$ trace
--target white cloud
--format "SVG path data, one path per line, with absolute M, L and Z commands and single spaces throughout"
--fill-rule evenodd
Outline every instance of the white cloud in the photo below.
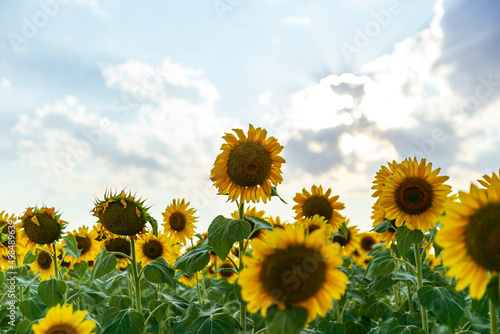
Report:
M 0 89 L 6 89 L 11 87 L 11 83 L 10 82 L 6 77 L 2 77 L 0 80 Z
M 311 22 L 310 16 L 309 18 L 308 16 L 302 17 L 298 17 L 291 16 L 281 19 L 280 23 L 283 25 L 289 25 L 302 26 L 306 26 L 310 24 Z
M 258 96 L 258 102 L 259 104 L 264 106 L 269 105 L 271 99 L 273 94 L 271 90 L 266 90 L 265 92 Z

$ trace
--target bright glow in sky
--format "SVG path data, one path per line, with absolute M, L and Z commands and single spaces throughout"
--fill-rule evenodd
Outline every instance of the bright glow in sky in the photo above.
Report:
M 152 215 L 161 223 L 161 214 L 174 198 L 187 198 L 200 218 L 198 231 L 203 233 L 218 214 L 229 216 L 237 207 L 217 194 L 208 177 L 223 140 L 222 136 L 234 128 L 263 127 L 284 146 L 283 182 L 277 189 L 288 205 L 273 198 L 272 203 L 252 205 L 272 216 L 293 221 L 294 194 L 315 184 L 331 189 L 347 207 L 341 213 L 362 230 L 371 229 L 371 184 L 378 169 L 388 161 L 400 161 L 410 156 L 425 158 L 447 175 L 455 193 L 483 175 L 499 170 L 500 118 L 500 57 L 500 4 L 496 1 L 469 2 L 460 0 L 290 1 L 269 0 L 147 1 L 46 0 L 38 2 L 0 1 L 0 142 L 2 199 L 0 211 L 22 215 L 27 206 L 54 206 L 70 224 L 68 230 L 97 222 L 91 215 L 94 197 L 101 198 L 106 188 L 129 189 L 146 199 Z

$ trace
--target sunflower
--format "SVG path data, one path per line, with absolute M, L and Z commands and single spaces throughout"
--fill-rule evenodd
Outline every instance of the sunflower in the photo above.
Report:
M 122 237 L 118 236 L 113 236 L 105 239 L 104 238 L 103 245 L 109 252 L 115 252 L 124 254 L 125 255 L 114 254 L 117 260 L 117 269 L 119 270 L 126 269 L 128 265 L 128 259 L 124 255 L 131 257 L 131 246 L 129 241 Z M 90 268 L 90 263 L 89 266 Z
M 451 186 L 443 184 L 450 177 L 446 176 L 438 176 L 440 168 L 432 170 L 432 163 L 426 164 L 426 160 L 422 159 L 419 164 L 416 158 L 412 159 L 407 159 L 397 166 L 392 175 L 387 176 L 385 184 L 380 194 L 380 206 L 386 213 L 386 219 L 391 220 L 395 219 L 395 225 L 399 228 L 404 222 L 409 229 L 419 229 L 426 232 L 431 228 L 435 227 L 437 220 L 441 215 L 443 211 L 443 207 L 451 190 Z
M 240 272 L 238 283 L 242 288 L 242 298 L 248 302 L 247 308 L 250 313 L 258 312 L 259 308 L 264 316 L 268 308 L 273 305 L 278 305 L 282 310 L 287 305 L 298 306 L 308 309 L 308 322 L 314 319 L 317 315 L 324 316 L 333 306 L 333 299 L 340 299 L 346 290 L 347 276 L 341 271 L 335 268 L 343 263 L 339 255 L 340 246 L 335 243 L 325 244 L 324 237 L 324 231 L 318 229 L 306 237 L 305 229 L 300 226 L 286 226 L 284 230 L 276 229 L 268 234 L 267 243 L 259 239 L 252 240 L 253 257 L 245 256 L 245 262 L 248 266 Z
M 375 179 L 374 184 L 371 189 L 374 189 L 375 191 L 372 195 L 372 197 L 377 197 L 381 194 L 382 190 L 385 185 L 386 178 L 391 175 L 392 175 L 398 164 L 395 160 L 391 163 L 387 162 L 389 167 L 383 166 L 381 168 L 376 174 Z
M 94 229 L 89 232 L 88 227 L 83 226 L 78 228 L 78 231 L 75 230 L 72 234 L 74 235 L 77 242 L 77 248 L 82 250 L 79 258 L 76 258 L 69 254 L 65 256 L 64 260 L 71 263 L 86 262 L 91 261 L 95 261 L 100 252 L 102 248 L 101 243 L 97 239 L 99 235 Z
M 196 286 L 197 282 L 196 279 L 196 275 L 199 273 L 196 273 L 191 276 L 190 276 L 183 274 L 178 278 L 178 281 L 184 285 L 188 287 L 192 287 Z
M 145 233 L 145 223 L 154 224 L 154 219 L 148 213 L 149 208 L 144 206 L 144 201 L 136 200 L 130 193 L 127 196 L 123 189 L 120 194 L 113 194 L 111 190 L 105 192 L 103 201 L 96 199 L 94 203 L 94 207 L 91 211 L 93 215 L 99 218 L 99 221 L 105 229 L 114 234 L 125 236 L 134 236 L 140 233 Z
M 38 250 L 37 258 L 30 266 L 30 270 L 35 274 L 40 273 L 38 277 L 41 280 L 48 280 L 52 277 L 56 277 L 55 267 L 53 260 L 53 252 L 50 247 L 47 245 L 42 248 Z
M 373 213 L 371 217 L 373 221 L 372 225 L 374 228 L 387 221 L 391 224 L 387 226 L 385 231 L 378 233 L 378 237 L 380 241 L 385 243 L 386 246 L 389 246 L 396 241 L 395 233 L 397 228 L 395 224 L 395 219 L 390 220 L 388 221 L 385 217 L 385 211 L 381 209 L 379 204 L 379 200 L 373 205 Z
M 490 185 L 493 181 L 496 182 L 499 180 L 500 171 L 499 169 L 498 176 L 494 171 L 491 176 L 487 175 L 483 175 L 483 179 L 478 180 L 479 183 L 486 188 Z
M 59 304 L 49 309 L 44 319 L 40 320 L 38 324 L 33 324 L 32 327 L 34 334 L 91 334 L 96 325 L 95 322 L 91 320 L 84 320 L 86 316 L 87 312 L 86 310 L 73 312 L 73 304 L 63 305 Z
M 56 213 L 54 208 L 41 207 L 40 209 L 33 207 L 29 207 L 21 218 L 20 228 L 22 228 L 21 233 L 21 237 L 24 241 L 27 248 L 29 250 L 34 254 L 38 245 L 45 245 L 50 244 L 57 240 L 61 237 L 62 230 L 68 223 L 60 219 L 60 215 Z
M 350 256 L 359 246 L 360 242 L 359 237 L 359 231 L 357 226 L 349 226 L 349 219 L 345 219 L 343 223 L 344 223 L 347 229 L 347 235 L 345 236 L 339 231 L 333 234 L 331 241 L 337 243 L 341 245 L 340 251 L 342 255 Z
M 444 265 L 451 268 L 445 273 L 449 276 L 458 278 L 456 288 L 459 292 L 469 285 L 469 293 L 472 298 L 479 299 L 483 296 L 490 278 L 500 272 L 500 180 L 493 178 L 486 189 L 478 188 L 475 184 L 471 184 L 469 193 L 459 191 L 459 202 L 448 202 L 446 206 L 446 214 L 442 218 L 442 225 L 436 236 L 435 242 L 443 248 L 441 255 Z
M 304 227 L 307 234 L 310 234 L 315 231 L 321 229 L 325 232 L 325 242 L 326 242 L 331 234 L 331 227 L 328 223 L 328 222 L 324 217 L 317 214 L 313 216 L 299 220 L 295 223 Z
M 363 232 L 359 234 L 359 245 L 358 250 L 360 254 L 364 255 L 368 254 L 371 250 L 373 250 L 375 245 L 379 244 L 381 242 L 379 238 L 377 233 L 373 232 Z
M 59 263 L 59 267 L 61 268 L 63 267 L 67 269 L 68 270 L 73 269 L 74 265 L 74 263 L 66 261 L 64 259 L 66 256 L 66 252 L 63 247 L 64 241 L 64 240 L 61 242 L 59 242 L 56 244 L 57 256 Z
M 324 194 L 321 184 L 319 187 L 313 185 L 310 193 L 304 187 L 302 193 L 297 193 L 293 200 L 297 203 L 293 208 L 296 213 L 295 219 L 308 218 L 318 214 L 326 219 L 332 227 L 334 232 L 338 230 L 342 222 L 343 218 L 338 211 L 344 209 L 344 204 L 340 202 L 337 202 L 339 196 L 330 197 L 332 190 L 329 188 Z
M 229 200 L 234 201 L 239 199 L 240 203 L 245 202 L 258 202 L 261 200 L 265 203 L 272 197 L 272 187 L 276 186 L 282 182 L 282 176 L 281 165 L 286 162 L 279 154 L 283 148 L 273 136 L 266 139 L 267 133 L 265 129 L 257 128 L 256 130 L 250 123 L 247 137 L 242 129 L 233 129 L 237 136 L 227 133 L 223 138 L 226 142 L 221 147 L 222 152 L 217 157 L 211 172 L 210 178 L 221 194 L 229 194 Z
M 172 257 L 175 257 L 170 249 L 171 243 L 165 234 L 159 234 L 157 238 L 152 232 L 148 232 L 150 233 L 141 235 L 137 241 L 136 246 L 136 255 L 138 262 L 140 262 L 142 266 L 144 266 L 154 261 L 158 258 L 162 257 L 168 262 L 170 262 Z
M 172 239 L 176 243 L 186 244 L 186 240 L 191 240 L 194 235 L 194 230 L 198 217 L 194 217 L 196 210 L 189 207 L 190 202 L 185 203 L 184 199 L 175 201 L 175 198 L 171 204 L 166 209 L 162 214 L 164 223 L 163 225 L 165 231 Z
M 243 219 L 249 223 L 251 228 L 251 232 L 254 229 L 255 225 L 251 220 L 246 219 L 246 216 L 252 216 L 257 218 L 264 219 L 265 211 L 261 210 L 257 211 L 258 210 L 254 207 L 250 207 L 250 206 L 245 209 L 243 216 Z M 254 233 L 252 235 L 249 239 L 259 238 L 264 240 L 265 236 L 268 231 L 261 229 L 262 230 L 258 230 Z M 233 219 L 237 219 L 239 218 L 239 214 L 238 210 L 234 211 L 231 215 Z
M 217 278 L 220 279 L 224 278 L 228 280 L 229 283 L 233 283 L 238 277 L 238 273 L 235 271 L 236 269 L 233 263 L 229 261 L 224 261 L 217 266 L 217 270 L 224 270 L 222 271 L 218 271 L 217 274 Z M 238 266 L 238 261 L 234 261 Z
M 0 214 L 0 234 L 1 238 L 0 247 L 0 259 L 4 258 L 8 261 L 9 255 L 14 258 L 14 253 L 19 257 L 24 258 L 27 252 L 24 243 L 23 238 L 21 238 L 21 232 L 20 223 L 16 223 L 17 219 L 13 214 L 10 216 L 2 211 Z M 9 268 L 9 265 L 5 266 Z
M 270 216 L 266 219 L 275 229 L 277 228 L 284 229 L 286 225 L 290 225 L 286 221 L 282 222 L 280 217 L 278 216 L 274 217 L 276 218 Z

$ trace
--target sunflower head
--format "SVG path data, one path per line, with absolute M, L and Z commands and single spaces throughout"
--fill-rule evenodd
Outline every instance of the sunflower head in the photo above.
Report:
M 226 141 L 221 148 L 222 152 L 217 157 L 211 172 L 210 178 L 218 189 L 220 194 L 225 194 L 229 195 L 229 200 L 234 201 L 239 199 L 240 203 L 244 202 L 259 202 L 261 199 L 265 204 L 272 195 L 272 187 L 277 185 L 282 182 L 281 169 L 281 165 L 286 162 L 279 154 L 283 148 L 274 137 L 266 138 L 267 134 L 267 130 L 250 126 L 247 135 L 240 129 L 233 129 L 237 136 L 228 133 L 222 138 Z
M 164 258 L 166 262 L 170 262 L 174 255 L 170 249 L 172 243 L 165 234 L 159 234 L 157 238 L 152 232 L 148 232 L 150 233 L 141 235 L 137 241 L 136 248 L 136 253 L 137 259 L 143 266 L 154 261 L 158 258 Z
M 48 280 L 52 277 L 56 277 L 54 264 L 52 256 L 53 252 L 49 246 L 46 245 L 41 248 L 37 250 L 37 258 L 30 266 L 30 270 L 35 274 L 39 273 L 38 278 L 41 280 Z
M 75 258 L 71 255 L 67 255 L 64 260 L 73 264 L 78 262 L 95 260 L 101 251 L 101 242 L 97 241 L 98 233 L 94 230 L 89 231 L 88 227 L 83 226 L 78 228 L 78 231 L 74 230 L 72 234 L 74 235 L 77 243 L 77 248 L 81 250 L 80 258 Z
M 332 191 L 330 188 L 324 193 L 322 186 L 313 185 L 310 193 L 304 187 L 302 193 L 297 193 L 293 200 L 297 203 L 293 208 L 296 213 L 295 219 L 299 220 L 303 218 L 309 218 L 315 215 L 319 215 L 325 218 L 332 227 L 334 232 L 338 230 L 342 222 L 343 218 L 338 211 L 344 209 L 344 204 L 340 202 L 337 202 L 339 196 L 335 196 L 329 197 Z
M 236 270 L 235 267 L 232 262 L 228 261 L 225 261 L 219 264 L 218 265 L 217 271 L 218 270 L 217 274 L 217 278 L 222 279 L 227 279 L 229 283 L 233 283 L 238 277 L 238 275 L 235 270 Z M 238 261 L 236 260 L 235 262 L 237 266 L 238 265 Z
M 195 224 L 198 218 L 194 216 L 196 210 L 189 207 L 190 202 L 186 203 L 184 199 L 174 200 L 165 210 L 162 214 L 164 223 L 163 226 L 166 234 L 176 243 L 186 244 L 186 241 L 192 239 L 194 235 Z
M 284 230 L 279 228 L 268 233 L 267 243 L 259 239 L 255 239 L 251 241 L 252 257 L 245 256 L 245 262 L 249 265 L 240 272 L 238 283 L 242 288 L 242 298 L 248 302 L 247 309 L 251 313 L 261 310 L 264 315 L 267 309 L 274 304 L 283 309 L 287 305 L 298 306 L 308 309 L 308 321 L 313 320 L 317 315 L 324 316 L 328 310 L 333 307 L 333 299 L 340 299 L 346 290 L 347 276 L 335 267 L 342 265 L 342 260 L 339 254 L 339 244 L 325 244 L 324 230 L 317 230 L 306 236 L 304 226 L 286 226 Z
M 374 232 L 364 232 L 360 234 L 359 239 L 359 247 L 358 249 L 361 254 L 364 255 L 368 254 L 370 251 L 374 249 L 375 245 L 379 244 L 380 240 L 378 234 Z
M 489 175 L 483 175 L 483 179 L 479 179 L 478 181 L 482 186 L 486 188 L 493 182 L 499 182 L 500 180 L 499 176 L 500 174 L 500 169 L 497 175 L 494 171 L 491 176 Z
M 469 193 L 461 191 L 459 193 L 459 202 L 448 201 L 445 208 L 446 213 L 441 220 L 442 225 L 436 236 L 435 242 L 443 248 L 441 255 L 444 265 L 451 268 L 446 272 L 447 276 L 458 278 L 456 289 L 461 290 L 469 285 L 469 293 L 472 298 L 479 299 L 484 295 L 488 282 L 492 276 L 497 275 L 500 271 L 500 180 L 492 178 L 486 189 L 471 184 Z
M 46 245 L 58 240 L 61 236 L 63 229 L 68 223 L 60 219 L 60 215 L 55 212 L 54 208 L 41 207 L 40 209 L 35 207 L 29 207 L 21 218 L 22 235 L 26 237 L 25 239 L 27 247 L 34 253 L 37 244 L 40 245 Z
M 31 328 L 35 334 L 91 334 L 96 325 L 94 321 L 85 319 L 87 311 L 77 311 L 73 312 L 73 304 L 63 305 L 59 304 L 49 309 L 44 319 L 40 320 L 38 324 L 33 324 Z
M 103 201 L 96 199 L 95 206 L 92 210 L 93 215 L 99 218 L 99 221 L 103 227 L 112 233 L 119 235 L 130 236 L 134 236 L 145 231 L 145 224 L 148 222 L 154 225 L 154 220 L 147 212 L 149 208 L 144 206 L 144 201 L 138 200 L 130 193 L 127 195 L 123 189 L 119 194 L 114 194 L 110 191 L 106 190 Z
M 340 250 L 342 255 L 350 256 L 359 246 L 360 242 L 359 233 L 357 226 L 349 226 L 349 219 L 345 219 L 343 223 L 345 228 L 341 227 L 338 231 L 332 234 L 331 241 L 340 245 Z
M 379 203 L 381 208 L 385 213 L 385 218 L 389 220 L 395 219 L 395 225 L 399 228 L 404 222 L 409 229 L 420 229 L 426 233 L 430 228 L 434 228 L 443 211 L 443 207 L 448 195 L 451 191 L 451 187 L 443 183 L 448 179 L 448 176 L 438 176 L 440 168 L 432 170 L 432 164 L 423 159 L 419 163 L 415 157 L 414 159 L 407 159 L 397 166 L 393 171 L 386 179 L 379 196 L 380 200 Z

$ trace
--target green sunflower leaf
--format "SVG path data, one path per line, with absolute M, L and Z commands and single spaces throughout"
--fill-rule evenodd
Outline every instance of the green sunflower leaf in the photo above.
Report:
M 398 248 L 402 257 L 406 260 L 407 258 L 407 254 L 412 245 L 412 244 L 416 244 L 420 243 L 423 239 L 424 235 L 422 231 L 417 229 L 409 229 L 406 225 L 402 225 L 396 229 L 395 235 L 397 243 Z
M 37 260 L 37 256 L 36 254 L 32 254 L 31 251 L 28 251 L 25 256 L 23 260 L 23 264 L 30 264 L 36 261 Z
M 178 296 L 164 292 L 160 292 L 160 295 L 164 297 L 166 302 L 167 301 L 170 303 L 172 310 L 176 315 L 183 315 L 191 304 L 187 301 Z
M 26 319 L 24 320 L 23 320 L 17 324 L 16 329 L 16 334 L 29 334 L 33 333 L 32 328 L 31 330 L 32 325 L 38 322 L 37 320 L 30 320 Z
M 52 278 L 49 280 L 43 281 L 39 284 L 38 289 L 38 295 L 43 302 L 49 307 L 57 306 L 55 305 L 59 304 L 63 304 L 65 297 L 64 295 L 67 289 L 67 284 L 63 281 Z
M 285 311 L 274 305 L 267 309 L 266 315 L 266 319 L 268 327 L 268 334 L 287 334 L 300 333 L 307 323 L 308 313 L 307 309 L 300 307 L 294 307 L 287 305 Z
M 31 320 L 36 320 L 41 319 L 48 309 L 48 307 L 45 303 L 40 300 L 36 298 L 30 298 L 30 299 L 23 301 L 19 303 L 19 309 L 22 314 L 27 318 Z
M 152 227 L 153 233 L 155 237 L 158 237 L 158 224 L 156 219 L 148 215 L 147 223 L 148 221 Z
M 126 296 L 112 296 L 109 300 L 109 307 L 113 307 L 117 308 L 121 310 L 130 308 L 132 305 L 132 301 L 130 297 Z
M 241 242 L 248 237 L 251 231 L 251 226 L 247 221 L 238 219 L 228 219 L 219 214 L 212 222 L 208 229 L 208 241 L 216 254 L 224 261 L 235 242 Z
M 370 261 L 367 269 L 364 275 L 387 275 L 391 274 L 394 270 L 396 266 L 395 261 L 391 254 L 391 249 L 384 249 L 374 256 Z
M 387 320 L 380 326 L 379 333 L 396 334 L 425 334 L 425 332 L 422 328 L 412 325 L 404 326 L 399 324 L 397 319 L 395 318 L 391 318 Z
M 147 280 L 153 283 L 166 283 L 174 289 L 176 285 L 176 280 L 174 277 L 175 271 L 167 265 L 167 262 L 161 257 L 148 264 L 144 268 L 144 274 Z
M 254 223 L 254 228 L 253 226 L 252 234 L 259 230 L 263 230 L 272 231 L 274 228 L 270 223 L 260 218 L 248 215 L 246 217 L 245 215 L 245 220 L 247 220 L 253 223 Z
M 144 330 L 145 320 L 144 315 L 132 309 L 121 310 L 115 307 L 111 307 L 104 312 L 103 319 L 103 330 L 99 333 L 105 334 L 128 333 L 142 333 Z
M 176 322 L 172 329 L 172 334 L 227 334 L 235 333 L 235 323 L 232 317 L 228 314 L 222 313 L 206 315 L 201 316 L 195 304 L 191 304 L 180 320 Z
M 500 305 L 500 288 L 499 279 L 498 275 L 492 278 L 491 278 L 489 284 L 488 282 L 486 293 L 491 301 L 492 301 L 493 305 L 497 307 Z
M 116 267 L 117 262 L 116 257 L 112 253 L 108 252 L 106 248 L 103 248 L 96 260 L 91 274 L 91 282 L 113 271 Z
M 371 230 L 371 231 L 375 232 L 380 233 L 386 232 L 388 228 L 392 226 L 389 220 L 385 220 L 379 224 Z
M 337 322 L 333 322 L 328 325 L 325 330 L 325 334 L 346 334 L 346 329 L 344 324 Z
M 418 296 L 421 304 L 429 310 L 436 314 L 440 322 L 448 325 L 452 330 L 458 325 L 461 318 L 465 311 L 465 292 L 457 292 L 453 286 L 436 287 L 432 285 L 425 285 L 418 290 Z
M 210 260 L 210 253 L 213 247 L 207 246 L 206 242 L 202 242 L 202 243 L 189 250 L 188 252 L 176 259 L 174 268 L 182 270 L 186 275 L 191 276 L 195 273 L 205 268 Z
M 65 244 L 63 247 L 67 254 L 72 256 L 75 258 L 79 258 L 82 250 L 78 248 L 77 242 L 75 236 L 72 234 L 68 234 L 67 236 L 63 237 L 64 242 L 65 240 Z

